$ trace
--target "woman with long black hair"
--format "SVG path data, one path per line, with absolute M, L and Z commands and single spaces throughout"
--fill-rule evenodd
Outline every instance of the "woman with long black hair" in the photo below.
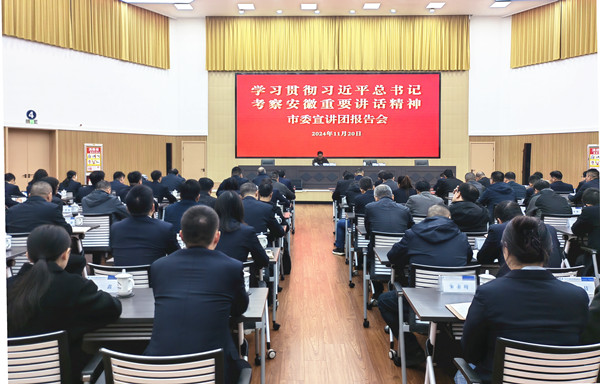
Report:
M 81 183 L 77 181 L 77 174 L 74 170 L 69 170 L 67 173 L 66 177 L 60 184 L 58 188 L 59 191 L 65 190 L 68 192 L 72 192 L 76 196 L 77 192 L 81 187 Z
M 95 284 L 79 275 L 68 273 L 64 269 L 69 259 L 71 240 L 69 235 L 64 228 L 52 225 L 43 225 L 34 229 L 27 238 L 27 256 L 31 263 L 24 265 L 18 275 L 8 280 L 8 337 L 35 335 L 66 329 L 68 335 L 73 382 L 79 382 L 81 370 L 90 357 L 81 350 L 82 339 L 84 334 L 101 327 L 118 319 L 121 313 L 121 302 L 106 292 L 99 291 Z
M 32 179 L 28 184 L 26 188 L 27 194 L 29 194 L 32 186 L 35 183 L 42 180 L 44 178 L 49 176 L 46 170 L 44 169 L 38 169 L 34 174 Z

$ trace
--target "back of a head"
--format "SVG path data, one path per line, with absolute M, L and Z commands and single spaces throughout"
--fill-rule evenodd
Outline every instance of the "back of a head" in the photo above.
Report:
M 449 209 L 445 206 L 440 204 L 436 204 L 429 207 L 427 213 L 427 217 L 432 217 L 439 216 L 443 217 L 450 218 L 450 213 Z
M 279 173 L 276 171 L 272 171 L 270 174 L 270 176 L 271 180 L 276 181 L 279 179 Z
M 277 172 L 279 172 L 279 176 L 280 178 L 284 178 L 285 176 L 285 170 L 283 169 L 281 169 Z
M 485 177 L 485 173 L 481 171 L 477 171 L 479 172 L 475 172 L 477 173 L 475 174 L 477 178 L 480 178 Z
M 89 178 L 89 179 L 92 184 L 92 186 L 95 186 L 99 181 L 104 180 L 105 176 L 105 173 L 102 171 L 94 171 L 90 173 Z
M 259 167 L 257 171 L 259 175 L 266 174 L 266 169 L 263 167 Z
M 232 168 L 231 172 L 231 176 L 238 176 L 242 174 L 242 170 L 241 167 L 237 166 L 236 166 Z
M 53 192 L 52 187 L 48 182 L 42 181 L 38 181 L 33 184 L 32 185 L 30 192 L 30 196 L 36 196 L 45 197 Z
M 359 180 L 359 187 L 360 189 L 365 191 L 370 190 L 373 188 L 373 182 L 371 178 L 367 176 L 365 176 Z
M 343 179 L 345 180 L 349 180 L 354 178 L 354 175 L 349 171 L 344 171 L 343 174 Z
M 474 203 L 475 202 L 476 202 L 479 197 L 479 192 L 477 188 L 473 185 L 469 183 L 463 183 L 458 186 L 458 190 L 460 193 L 463 200 Z
M 193 179 L 189 179 L 184 182 L 178 187 L 181 199 L 184 200 L 195 200 L 199 195 L 201 190 L 201 186 L 199 182 Z
M 516 174 L 514 172 L 508 171 L 510 172 L 506 172 L 504 176 L 506 178 L 504 179 L 512 180 L 512 181 L 516 180 Z
M 257 192 L 258 188 L 258 186 L 252 182 L 245 182 L 240 188 L 240 193 L 242 197 L 251 196 L 252 196 Z
M 61 226 L 47 224 L 36 227 L 29 235 L 27 239 L 27 250 L 29 258 L 35 263 L 37 260 L 42 259 L 46 261 L 54 261 L 71 246 L 71 240 L 67 231 Z
M 374 195 L 377 199 L 385 198 L 383 197 L 393 198 L 393 194 L 391 189 L 388 185 L 382 184 L 375 188 Z
M 504 181 L 504 173 L 500 171 L 495 171 L 491 173 L 491 178 L 494 183 L 499 183 Z
M 550 172 L 550 177 L 558 180 L 562 180 L 563 176 L 562 172 L 557 170 Z
M 174 168 L 170 170 L 169 169 L 168 174 L 178 175 L 179 173 L 178 169 Z
M 129 191 L 126 197 L 126 203 L 129 213 L 133 216 L 145 216 L 149 214 L 153 208 L 154 202 L 153 192 L 152 189 L 144 185 L 136 185 Z
M 536 175 L 531 175 L 528 179 L 528 183 L 532 185 L 535 185 L 536 182 L 542 179 Z
M 259 196 L 262 197 L 269 197 L 273 192 L 273 186 L 270 179 L 265 179 L 258 187 Z
M 407 190 L 413 188 L 412 181 L 408 175 L 406 176 L 399 176 L 398 181 L 399 188 Z
M 10 173 L 6 173 L 5 176 L 5 182 L 10 182 L 16 180 L 16 178 L 14 174 Z
M 110 188 L 111 190 L 111 183 L 105 180 L 101 180 L 96 184 L 95 188 L 99 190 L 108 191 Z
M 48 175 L 47 171 L 44 169 L 38 169 L 34 174 L 32 180 L 34 182 L 39 181 L 45 177 L 49 176 Z
M 394 178 L 392 177 L 394 177 L 392 172 L 386 171 L 385 171 L 382 177 L 383 177 L 384 180 L 390 180 Z
M 232 191 L 225 191 L 219 195 L 215 204 L 215 210 L 219 216 L 220 226 L 220 230 L 229 232 L 237 228 L 237 224 L 234 229 L 231 221 L 235 221 L 239 223 L 243 222 L 244 212 L 243 203 L 238 194 Z
M 69 170 L 66 175 L 66 178 L 70 180 L 71 179 L 78 174 L 75 171 L 71 170 Z
M 422 192 L 429 191 L 430 189 L 430 185 L 427 181 L 421 180 L 416 183 L 415 188 L 417 191 Z
M 133 172 L 129 172 L 127 176 L 128 181 L 131 185 L 138 184 L 142 180 L 142 176 L 141 172 L 137 171 L 131 171 Z
M 465 174 L 465 182 L 474 181 L 476 180 L 475 174 L 473 172 L 469 172 Z
M 221 190 L 228 190 L 237 191 L 240 187 L 236 179 L 232 177 L 231 177 L 224 180 L 223 181 L 220 186 Z
M 550 185 L 548 181 L 544 180 L 537 180 L 539 181 L 535 182 L 534 187 L 535 190 L 540 191 L 544 189 L 550 188 Z
M 598 169 L 591 168 L 586 171 L 586 177 L 588 177 L 593 180 L 594 179 L 598 179 L 599 177 L 599 173 Z
M 587 188 L 584 192 L 582 196 L 582 201 L 584 205 L 598 206 L 599 204 L 599 189 L 595 188 Z
M 450 169 L 446 169 L 445 171 L 444 169 L 443 175 L 447 177 L 448 178 L 453 178 L 454 176 L 453 171 Z
M 533 175 L 539 177 L 541 179 L 543 179 L 543 174 L 541 172 L 537 171 L 533 173 Z
M 56 194 L 58 190 L 59 180 L 53 177 L 48 176 L 41 179 L 40 181 L 43 181 L 47 183 L 51 186 L 53 195 L 54 194 Z
M 214 187 L 214 183 L 213 180 L 207 177 L 203 177 L 198 180 L 200 188 L 200 192 L 208 192 Z
M 157 182 L 162 176 L 162 172 L 159 170 L 155 170 L 151 172 L 151 177 L 153 181 Z
M 519 263 L 526 264 L 545 263 L 551 251 L 552 241 L 545 224 L 540 220 L 534 217 L 524 216 L 520 216 L 511 220 L 504 231 L 502 238 L 502 245 L 507 248 L 508 253 L 516 258 Z
M 364 175 L 364 169 L 359 167 L 359 168 L 356 169 L 354 173 L 356 177 L 357 176 L 360 175 Z
M 494 209 L 494 217 L 499 220 L 500 220 L 504 223 L 513 219 L 518 216 L 522 216 L 523 213 L 520 207 L 515 201 L 503 201 L 497 204 Z
M 121 171 L 117 171 L 113 173 L 113 180 L 118 180 L 122 178 L 125 178 L 126 175 Z
M 216 232 L 219 226 L 219 218 L 215 210 L 207 206 L 201 205 L 190 207 L 183 215 L 181 221 L 181 228 L 183 240 L 187 248 L 194 247 L 201 247 L 206 248 L 210 246 L 214 238 Z

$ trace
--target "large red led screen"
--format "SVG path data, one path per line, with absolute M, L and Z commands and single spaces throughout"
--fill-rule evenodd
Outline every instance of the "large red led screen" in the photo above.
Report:
M 389 158 L 440 158 L 440 73 L 414 74 L 236 74 L 236 157 L 266 158 L 315 157 L 318 150 L 324 152 L 325 157 Z

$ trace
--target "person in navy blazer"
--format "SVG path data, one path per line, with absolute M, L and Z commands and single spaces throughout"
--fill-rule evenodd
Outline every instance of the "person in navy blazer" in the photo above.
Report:
M 113 194 L 118 196 L 123 189 L 127 188 L 127 185 L 122 182 L 125 180 L 126 175 L 121 171 L 115 171 L 113 175 L 113 180 L 114 181 L 110 182 L 111 186 L 111 190 Z
M 200 204 L 209 206 L 214 209 L 216 202 L 216 198 L 211 195 L 213 187 L 214 187 L 214 183 L 212 179 L 205 177 L 203 177 L 198 180 L 200 188 L 200 195 L 198 201 Z
M 562 172 L 557 170 L 550 172 L 550 188 L 559 193 L 573 193 L 574 189 L 572 184 L 564 183 L 562 180 L 563 176 Z
M 58 187 L 58 191 L 66 190 L 66 192 L 71 192 L 75 197 L 81 187 L 81 183 L 77 181 L 77 174 L 74 170 L 69 170 L 66 175 L 66 178 L 62 181 Z
M 226 383 L 236 383 L 241 369 L 250 367 L 248 363 L 240 358 L 229 329 L 230 317 L 236 318 L 242 315 L 248 307 L 249 299 L 244 287 L 243 264 L 215 249 L 220 240 L 219 220 L 215 211 L 209 207 L 200 205 L 187 210 L 183 217 L 180 234 L 187 248 L 155 261 L 151 268 L 151 280 L 155 301 L 155 310 L 152 337 L 144 354 L 154 356 L 184 355 L 223 348 L 225 357 L 225 375 Z
M 285 231 L 275 217 L 272 205 L 258 200 L 258 187 L 253 183 L 246 183 L 242 185 L 240 193 L 243 199 L 242 201 L 244 208 L 244 222 L 253 227 L 257 233 L 265 233 L 269 231 L 271 236 L 275 238 L 285 236 Z
M 22 192 L 20 191 L 19 186 L 15 184 L 16 179 L 13 173 L 5 173 L 5 206 L 9 208 L 15 205 L 20 204 L 16 201 L 12 200 L 12 196 L 24 196 Z
M 270 177 L 266 172 L 266 170 L 263 166 L 259 167 L 257 171 L 258 173 L 256 177 L 251 181 L 258 186 L 263 182 L 263 180 L 269 179 L 270 181 Z
M 165 198 L 172 204 L 178 201 L 169 191 L 167 186 L 161 184 L 162 172 L 158 170 L 154 170 L 151 174 L 152 182 L 147 185 L 152 189 L 154 197 L 156 198 L 159 204 L 162 203 Z
M 525 199 L 526 195 L 527 195 L 527 191 L 526 187 L 516 182 L 516 174 L 513 172 L 507 172 L 504 176 L 504 182 L 510 186 L 512 188 L 515 193 L 516 199 Z
M 165 208 L 164 221 L 172 224 L 174 232 L 179 232 L 180 228 L 180 222 L 183 215 L 188 209 L 199 204 L 198 201 L 200 193 L 200 184 L 195 180 L 189 179 L 179 186 L 179 190 L 181 198 L 179 202 L 170 205 Z
M 96 188 L 96 184 L 100 181 L 105 180 L 105 173 L 102 171 L 94 171 L 90 173 L 89 178 L 91 185 L 85 185 L 80 188 L 75 196 L 75 202 L 80 204 L 83 198 L 94 191 Z
M 126 202 L 126 199 L 127 195 L 131 189 L 135 186 L 139 184 L 142 184 L 142 174 L 138 171 L 133 171 L 128 173 L 127 177 L 129 184 L 126 188 L 122 188 L 120 192 L 119 191 L 118 196 L 122 202 Z
M 226 181 L 230 182 L 230 179 L 234 179 L 237 185 L 236 189 L 237 191 L 245 183 L 249 182 L 251 180 L 244 178 L 241 167 L 236 166 L 231 169 L 231 177 L 227 178 L 222 181 L 217 189 L 216 194 L 218 197 L 223 190 L 226 184 Z M 231 188 L 224 190 L 232 190 Z
M 579 187 L 577 193 L 573 196 L 569 196 L 569 198 L 572 202 L 576 204 L 580 204 L 583 194 L 587 188 L 596 188 L 596 189 L 600 188 L 599 183 L 599 176 L 600 172 L 596 169 L 592 168 L 586 171 L 585 183 Z
M 497 205 L 495 211 L 495 217 L 499 223 L 490 226 L 486 240 L 477 254 L 477 261 L 483 264 L 493 264 L 496 258 L 501 266 L 496 276 L 500 277 L 509 272 L 508 266 L 506 265 L 502 251 L 502 247 L 501 240 L 507 225 L 512 219 L 523 215 L 519 205 L 517 203 L 509 201 L 504 201 Z M 560 268 L 562 261 L 562 253 L 556 229 L 551 226 L 546 224 L 547 230 L 551 239 L 551 248 L 548 259 L 545 266 L 551 268 Z
M 552 274 L 543 268 L 550 251 L 551 241 L 547 227 L 537 218 L 519 216 L 510 221 L 502 237 L 503 250 L 510 272 L 503 277 L 479 286 L 469 309 L 463 330 L 462 345 L 465 358 L 469 363 L 475 364 L 475 370 L 486 384 L 490 382 L 494 358 L 496 338 L 501 337 L 524 342 L 551 345 L 579 345 L 581 335 L 587 323 L 589 299 L 587 293 L 582 289 L 569 283 L 557 280 Z
M 162 178 L 161 183 L 162 184 L 168 187 L 169 192 L 173 192 L 173 190 L 179 190 L 179 186 L 184 182 L 186 181 L 186 179 L 179 175 L 179 173 L 178 169 L 173 169 L 168 171 L 167 175 Z
M 149 217 L 154 211 L 154 201 L 151 188 L 141 185 L 137 185 L 128 192 L 126 202 L 130 217 L 112 225 L 110 231 L 111 246 L 115 266 L 128 266 L 152 264 L 156 260 L 179 249 L 180 249 L 172 224 Z
M 286 186 L 289 190 L 293 192 L 294 190 L 291 180 L 287 179 L 285 176 L 285 170 L 283 169 L 281 169 L 278 171 L 279 175 L 279 182 L 280 182 Z
M 360 195 L 356 196 L 354 203 L 355 203 L 355 214 L 365 214 L 366 205 L 370 203 L 375 201 L 374 194 L 373 186 L 373 182 L 371 178 L 365 175 L 359 182 L 359 186 L 361 191 Z

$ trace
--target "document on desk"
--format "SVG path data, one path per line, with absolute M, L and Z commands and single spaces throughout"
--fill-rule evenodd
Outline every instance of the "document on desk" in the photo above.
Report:
M 446 304 L 446 306 L 458 319 L 463 321 L 467 319 L 466 318 L 471 302 L 463 302 L 465 303 Z

